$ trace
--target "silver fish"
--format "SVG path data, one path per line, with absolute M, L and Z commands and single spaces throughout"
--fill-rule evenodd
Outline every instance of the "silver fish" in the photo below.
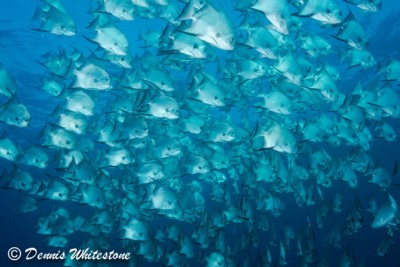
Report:
M 218 48 L 225 50 L 233 50 L 235 43 L 235 32 L 233 24 L 227 15 L 221 10 L 217 10 L 211 3 L 207 3 L 198 10 L 196 10 L 194 5 L 193 0 L 189 0 L 187 4 L 179 18 L 182 20 L 190 20 L 190 26 L 184 26 L 183 22 L 181 23 L 182 29 L 184 32 L 195 35 L 200 39 Z M 205 33 L 204 29 L 208 29 Z
M 1 121 L 9 125 L 15 126 L 23 128 L 28 126 L 29 125 L 31 120 L 31 116 L 26 106 L 22 104 L 15 98 L 9 98 L 11 99 L 4 104 L 0 106 L 0 121 Z

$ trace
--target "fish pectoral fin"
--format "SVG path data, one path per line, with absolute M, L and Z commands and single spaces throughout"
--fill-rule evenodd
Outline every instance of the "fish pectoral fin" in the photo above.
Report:
M 177 29 L 176 32 L 178 32 L 182 33 L 196 37 L 197 37 L 197 34 L 187 31 L 179 29 Z
M 42 32 L 49 32 L 49 31 L 44 29 L 38 28 L 31 28 L 31 30 Z
M 295 12 L 291 14 L 293 16 L 303 18 L 308 18 L 313 16 L 314 15 L 313 13 L 305 14 L 301 14 L 301 12 Z
M 247 44 L 238 42 L 237 41 L 236 45 L 245 47 L 251 49 L 253 49 L 253 47 Z
M 175 54 L 179 53 L 179 50 L 159 50 L 157 54 L 160 55 L 166 55 Z
M 348 67 L 347 70 L 350 69 L 354 68 L 355 67 L 362 67 L 362 66 L 361 62 L 360 64 L 358 64 Z M 359 68 L 359 72 L 364 72 L 365 70 L 365 68 L 361 68 L 360 70 Z
M 92 39 L 84 35 L 82 35 L 82 37 L 92 43 L 97 44 L 99 43 L 96 42 Z

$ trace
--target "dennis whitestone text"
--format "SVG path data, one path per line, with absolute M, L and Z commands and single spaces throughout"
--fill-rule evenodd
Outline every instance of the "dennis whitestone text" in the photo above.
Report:
M 72 248 L 67 252 L 63 251 L 51 252 L 46 252 L 40 251 L 33 247 L 28 248 L 24 250 L 24 256 L 19 248 L 14 247 L 9 250 L 8 256 L 10 260 L 15 261 L 20 259 L 31 260 L 63 260 L 67 259 L 79 261 L 99 261 L 103 260 L 107 261 L 120 260 L 125 261 L 130 259 L 131 254 L 128 252 L 121 253 L 113 251 L 107 251 L 91 250 L 88 248 L 82 249 Z

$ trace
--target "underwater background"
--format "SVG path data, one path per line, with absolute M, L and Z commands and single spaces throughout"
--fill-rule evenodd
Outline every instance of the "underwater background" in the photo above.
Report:
M 400 266 L 398 204 L 399 199 L 399 150 L 400 2 L 391 0 L 373 1 L 295 1 L 278 0 L 264 1 L 82 0 L 0 1 L 0 204 L 0 266 L 99 266 L 99 261 L 30 260 L 11 261 L 7 256 L 8 249 L 34 247 L 43 252 L 68 251 L 73 248 L 132 253 L 129 261 L 103 261 L 107 266 Z

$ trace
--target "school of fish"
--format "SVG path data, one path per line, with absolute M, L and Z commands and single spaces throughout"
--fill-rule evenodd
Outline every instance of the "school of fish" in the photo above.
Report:
M 17 128 L 32 134 L 32 122 L 38 114 L 32 112 L 29 104 L 21 101 L 16 75 L 0 57 L 0 167 L 2 189 L 24 191 L 17 207 L 16 214 L 36 212 L 39 218 L 33 231 L 43 236 L 48 246 L 56 248 L 71 247 L 70 237 L 79 235 L 82 240 L 79 247 L 104 250 L 118 246 L 134 255 L 129 262 L 130 266 L 242 266 L 367 266 L 363 256 L 354 252 L 350 244 L 365 231 L 382 231 L 381 243 L 372 244 L 378 256 L 386 257 L 395 252 L 392 246 L 398 236 L 400 217 L 397 203 L 400 199 L 393 187 L 400 168 L 395 160 L 388 165 L 382 164 L 386 156 L 370 153 L 374 143 L 398 143 L 400 59 L 375 57 L 369 49 L 370 36 L 357 17 L 381 11 L 382 0 L 238 0 L 224 3 L 208 0 L 92 0 L 87 30 L 91 34 L 82 34 L 62 0 L 38 0 L 32 19 L 32 34 L 59 35 L 61 40 L 77 36 L 92 49 L 84 50 L 59 43 L 59 50 L 49 51 L 37 60 L 45 73 L 33 94 L 41 94 L 57 104 L 55 109 L 45 111 L 36 143 L 22 140 L 12 133 Z M 121 22 L 140 28 L 139 47 L 135 47 L 119 26 Z M 89 208 L 93 212 L 85 216 L 67 208 L 63 203 L 77 203 Z M 367 186 L 375 192 L 368 201 L 356 197 Z M 161 31 L 146 30 L 148 21 L 159 23 Z M 40 212 L 44 202 L 52 202 L 54 208 L 49 212 Z M 83 262 L 66 261 L 63 266 L 82 266 Z M 283 221 L 296 209 L 295 221 Z M 351 88 L 347 82 L 352 75 L 358 79 Z M 334 250 L 339 256 L 333 259 L 328 250 Z M 95 262 L 84 262 L 85 266 L 97 266 Z M 353 192 L 354 197 L 347 196 L 342 192 Z

